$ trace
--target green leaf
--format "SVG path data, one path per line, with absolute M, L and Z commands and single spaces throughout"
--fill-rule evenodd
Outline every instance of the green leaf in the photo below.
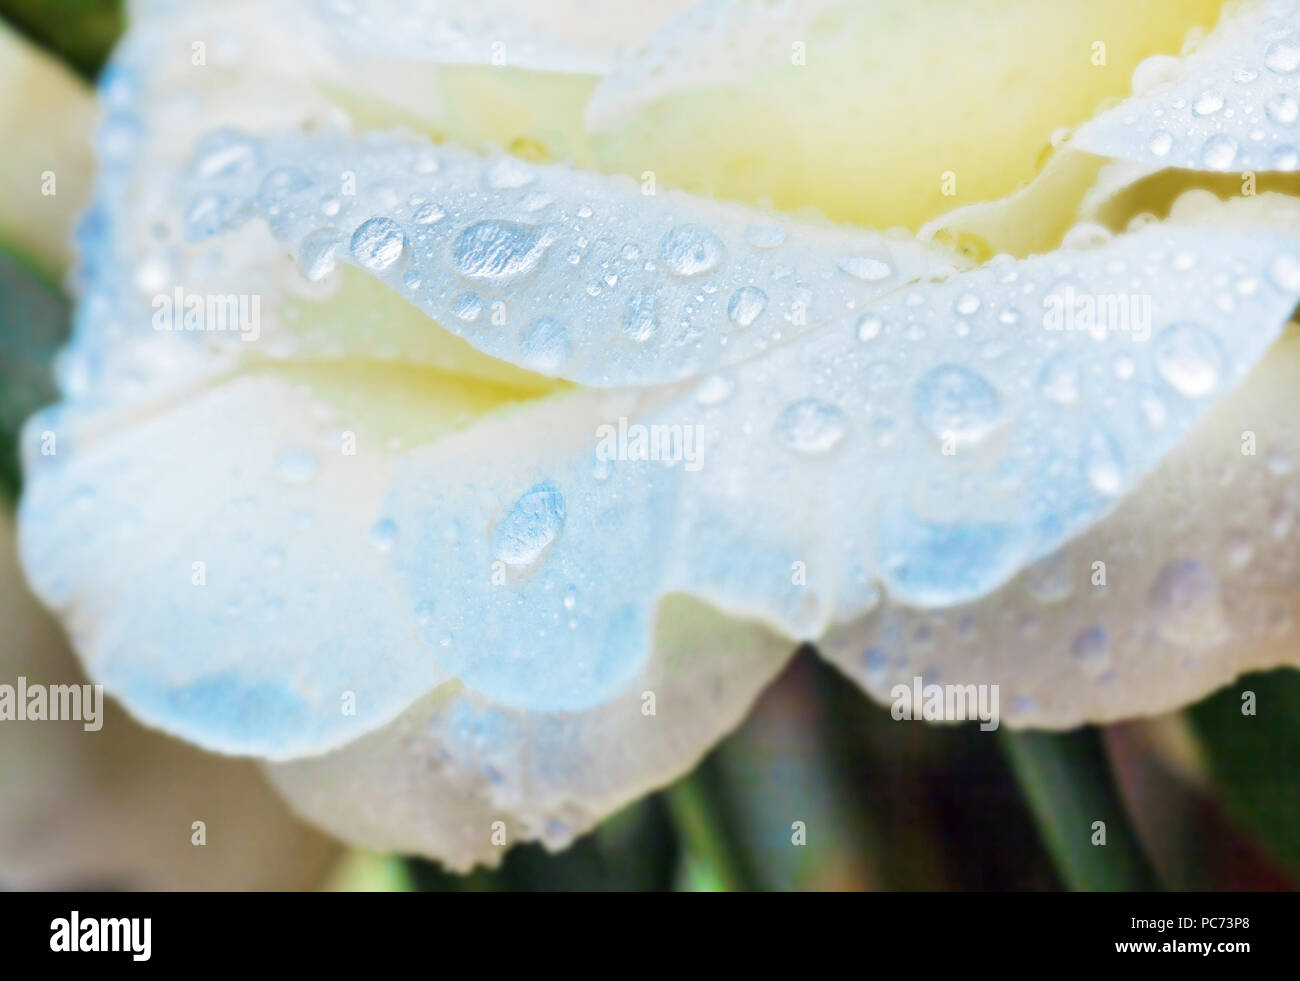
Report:
M 1295 879 L 1300 880 L 1300 672 L 1287 668 L 1247 676 L 1188 710 L 1194 729 L 1202 741 L 1215 786 L 1230 815 L 1253 836 Z M 1246 693 L 1253 693 L 1253 707 Z M 1255 714 L 1245 714 L 1252 707 Z
M 63 59 L 88 79 L 93 79 L 101 68 L 112 46 L 124 28 L 125 19 L 121 0 L 0 0 L 0 16 L 35 43 Z
M 1120 795 L 1112 777 L 1102 741 L 1096 728 L 1085 728 L 1066 733 L 1000 731 L 1005 751 L 1038 823 L 1040 834 L 1063 881 L 1072 889 L 1082 891 L 1134 891 L 1158 889 L 1156 877 L 1131 826 Z M 1105 844 L 1094 844 L 1098 821 L 1104 822 Z
M 35 410 L 55 400 L 57 394 L 51 370 L 54 356 L 67 337 L 70 323 L 70 307 L 64 296 L 31 267 L 0 250 L 0 492 L 16 497 L 20 488 L 21 474 L 18 456 L 18 437 L 23 421 Z

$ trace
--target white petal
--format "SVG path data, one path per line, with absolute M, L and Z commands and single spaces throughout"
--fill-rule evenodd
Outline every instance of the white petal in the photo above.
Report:
M 78 721 L 4 721 L 0 757 L 0 884 L 7 888 L 34 889 L 64 888 L 245 890 L 310 888 L 320 882 L 337 850 L 331 843 L 293 819 L 253 764 L 211 756 L 135 724 L 114 704 L 105 700 L 101 729 L 87 732 Z M 15 685 L 22 676 L 29 685 L 78 685 L 86 682 L 57 627 L 25 589 L 15 558 L 12 525 L 7 517 L 0 522 L 0 620 L 5 628 L 0 644 L 0 684 Z M 204 821 L 207 843 L 201 847 L 191 844 L 194 821 Z
M 1079 128 L 1071 143 L 1078 149 L 1158 166 L 1223 172 L 1300 170 L 1300 6 L 1293 0 L 1274 0 L 1244 7 L 1241 13 L 1229 18 L 1180 64 L 1166 58 L 1149 60 L 1135 72 L 1135 96 Z
M 998 685 L 1001 715 L 1008 725 L 1058 728 L 1160 713 L 1195 700 L 1242 673 L 1287 664 L 1300 666 L 1295 616 L 1300 600 L 1300 554 L 1294 529 L 1300 513 L 1295 474 L 1300 462 L 1300 439 L 1293 421 L 1295 393 L 1300 387 L 1300 333 L 1293 329 L 1230 395 L 1106 518 L 984 599 L 943 610 L 920 610 L 889 601 L 860 621 L 834 629 L 822 642 L 821 651 L 878 700 L 889 701 L 891 686 L 921 677 L 928 683 Z
M 400 598 L 374 525 L 393 465 L 381 447 L 342 428 L 305 390 L 279 378 L 251 375 L 211 388 L 142 421 L 57 407 L 33 418 L 28 425 L 27 485 L 20 510 L 22 557 L 35 592 L 61 614 L 91 676 L 124 699 L 135 717 L 217 751 L 280 758 L 333 747 L 391 720 L 412 701 L 447 677 L 415 634 L 413 617 Z M 437 393 L 422 405 L 433 416 Z
M 506 850 L 494 836 L 494 821 L 504 823 L 507 845 L 538 838 L 554 849 L 561 848 L 621 806 L 687 772 L 706 750 L 739 722 L 762 687 L 779 671 L 791 652 L 791 644 L 759 626 L 735 621 L 690 600 L 668 600 L 659 615 L 653 659 L 623 695 L 589 712 L 549 714 L 506 710 L 451 684 L 431 694 L 388 727 L 324 757 L 271 766 L 267 772 L 299 813 L 339 837 L 374 848 L 429 855 L 460 871 L 474 864 L 496 865 Z

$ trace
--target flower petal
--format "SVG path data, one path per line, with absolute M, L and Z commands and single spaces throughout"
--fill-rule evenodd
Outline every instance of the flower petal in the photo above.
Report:
M 713 0 L 668 23 L 597 85 L 586 108 L 594 153 L 602 169 L 631 173 L 653 170 L 661 183 L 744 201 L 770 200 L 783 211 L 809 207 L 835 219 L 880 228 L 902 225 L 914 230 L 955 207 L 1001 199 L 1034 176 L 1057 131 L 1089 120 L 1106 100 L 1127 94 L 1131 69 L 1150 54 L 1177 53 L 1189 28 L 1215 23 L 1221 0 L 1056 0 L 1049 4 L 978 0 L 938 7 L 909 0 L 797 0 L 776 4 L 755 0 Z
M 660 609 L 652 659 L 623 695 L 587 712 L 550 714 L 504 709 L 452 684 L 431 693 L 390 726 L 326 756 L 268 767 L 270 778 L 300 814 L 339 837 L 374 848 L 429 855 L 460 871 L 476 864 L 495 865 L 515 841 L 540 839 L 551 849 L 561 849 L 619 807 L 689 771 L 704 752 L 742 719 L 756 695 L 789 658 L 793 645 L 756 624 L 735 621 L 691 600 L 673 597 Z M 504 822 L 505 841 L 493 833 L 496 821 Z
M 1192 702 L 1244 672 L 1287 664 L 1300 666 L 1294 612 L 1300 602 L 1300 552 L 1293 529 L 1300 514 L 1293 469 L 1300 464 L 1300 438 L 1293 423 L 1295 393 L 1300 385 L 1300 332 L 1293 328 L 1249 375 L 1110 515 L 982 600 L 942 610 L 921 610 L 890 601 L 855 623 L 833 629 L 820 646 L 823 653 L 878 700 L 888 700 L 891 686 L 923 676 L 927 683 L 999 685 L 1002 718 L 1012 726 L 1061 728 L 1155 714 Z
M 1245 8 L 1237 15 L 1226 19 L 1214 33 L 1180 63 L 1171 58 L 1153 59 L 1134 72 L 1135 96 L 1079 128 L 1071 145 L 1095 153 L 1160 166 L 1223 172 L 1300 170 L 1300 6 L 1293 0 L 1272 0 Z
M 271 373 L 235 378 L 142 419 L 56 408 L 34 416 L 27 426 L 26 489 L 20 508 L 22 557 L 33 588 L 63 618 L 91 676 L 123 698 L 135 716 L 215 751 L 281 758 L 333 747 L 393 719 L 414 699 L 448 677 L 417 636 L 373 527 L 393 465 L 383 448 L 342 428 L 300 382 Z M 431 420 L 445 417 L 457 401 L 454 384 L 431 386 L 423 394 L 402 388 L 411 408 Z M 328 376 L 311 379 L 325 389 Z
M 252 763 L 210 756 L 134 723 L 113 703 L 105 701 L 100 729 L 86 732 L 78 721 L 5 721 L 0 756 L 0 881 L 8 889 L 93 888 L 160 890 L 183 889 L 306 889 L 320 882 L 337 851 L 333 844 L 293 819 Z M 0 523 L 0 621 L 6 626 L 0 646 L 0 679 L 12 686 L 21 676 L 31 685 L 73 685 L 85 682 L 58 629 L 24 587 L 15 556 L 12 525 L 7 516 Z M 205 822 L 207 843 L 199 848 L 191 843 L 194 821 Z
M 944 256 L 906 238 L 822 227 L 672 192 L 650 195 L 629 181 L 499 157 L 488 161 L 465 151 L 373 135 L 362 142 L 325 136 L 258 142 L 265 166 L 243 175 L 184 186 L 176 203 L 218 195 L 257 202 L 276 235 L 312 275 L 322 268 L 322 252 L 372 273 L 480 351 L 537 372 L 597 386 L 658 384 L 753 357 L 775 344 L 827 324 L 849 325 L 863 305 L 911 280 L 952 271 Z M 320 198 L 341 172 L 355 176 L 355 191 L 334 215 L 321 212 Z M 398 339 L 400 355 L 411 356 L 427 327 L 408 343 Z M 266 190 L 286 173 L 294 176 L 285 189 Z

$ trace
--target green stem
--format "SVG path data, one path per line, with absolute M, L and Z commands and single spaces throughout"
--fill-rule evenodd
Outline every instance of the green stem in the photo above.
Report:
M 679 837 L 686 876 L 684 888 L 694 891 L 746 891 L 752 889 L 752 880 L 748 873 L 744 859 L 734 846 L 735 836 L 731 834 L 726 805 L 721 792 L 719 775 L 709 760 L 692 773 L 666 790 L 663 796 Z
M 1005 752 L 1037 822 L 1041 836 L 1064 883 L 1074 891 L 1152 891 L 1160 886 L 1132 827 L 1110 771 L 1109 763 L 1098 731 L 1091 727 L 1064 733 L 1000 731 Z M 1100 829 L 1095 822 L 1104 822 L 1104 844 L 1099 844 Z

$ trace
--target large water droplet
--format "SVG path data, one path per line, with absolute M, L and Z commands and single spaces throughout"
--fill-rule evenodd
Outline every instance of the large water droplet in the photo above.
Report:
M 959 365 L 940 365 L 927 373 L 917 382 L 913 392 L 914 411 L 921 424 L 938 439 L 955 439 L 959 443 L 973 444 L 981 441 L 995 428 L 1002 413 L 999 396 L 984 378 Z
M 497 558 L 515 568 L 527 567 L 537 560 L 559 535 L 565 523 L 566 505 L 562 492 L 554 482 L 546 481 L 531 488 L 520 497 L 497 525 L 494 536 L 494 552 Z
M 780 413 L 772 434 L 780 442 L 799 453 L 816 454 L 827 452 L 840 442 L 845 435 L 847 423 L 844 414 L 838 407 L 813 399 L 804 399 L 790 404 Z
M 750 326 L 762 312 L 767 302 L 767 295 L 759 288 L 752 286 L 744 286 L 737 290 L 729 300 L 727 311 L 729 319 L 738 327 L 744 328 Z
M 488 220 L 472 224 L 460 234 L 453 249 L 452 258 L 454 269 L 464 277 L 477 279 L 502 280 L 519 276 L 533 268 L 544 253 L 549 241 L 539 227 L 501 220 Z
M 369 219 L 356 228 L 351 238 L 350 247 L 353 256 L 365 267 L 373 271 L 382 271 L 397 261 L 403 252 L 405 237 L 400 225 L 391 219 L 384 217 L 375 217 Z
M 660 256 L 665 266 L 673 273 L 682 277 L 691 277 L 711 271 L 719 265 L 724 255 L 724 247 L 716 237 L 706 230 L 694 224 L 685 224 L 673 228 L 662 237 L 659 247 Z
M 1154 353 L 1155 367 L 1161 378 L 1179 393 L 1189 398 L 1202 398 L 1218 386 L 1223 368 L 1224 356 L 1218 341 L 1205 329 L 1191 322 L 1174 325 L 1162 331 L 1156 340 Z
M 1267 48 L 1265 55 L 1265 66 L 1275 73 L 1282 74 L 1289 74 L 1295 72 L 1300 66 L 1300 37 L 1293 36 L 1276 41 Z

